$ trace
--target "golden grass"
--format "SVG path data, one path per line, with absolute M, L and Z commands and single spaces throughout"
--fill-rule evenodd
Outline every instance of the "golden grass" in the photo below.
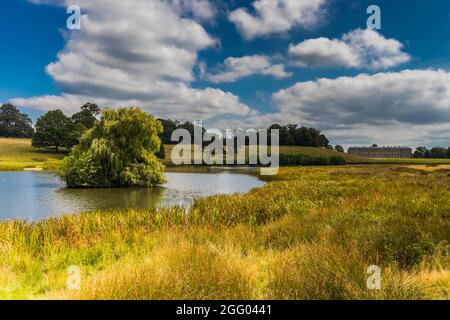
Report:
M 450 171 L 450 163 L 449 165 L 443 164 L 439 164 L 435 165 L 411 165 L 406 167 L 417 170 L 420 170 L 428 172 L 431 172 L 441 170 L 446 170 Z
M 86 213 L 45 220 L 34 224 L 16 221 L 0 223 L 0 298 L 122 299 L 449 299 L 450 275 L 450 176 L 444 171 L 427 172 L 396 166 L 365 165 L 352 167 L 282 168 L 277 176 L 264 178 L 268 185 L 244 194 L 211 197 L 198 200 L 187 213 L 184 208 L 167 208 L 154 212 L 131 210 Z M 367 267 L 373 264 L 382 267 L 382 290 L 372 291 L 366 288 Z M 67 268 L 72 264 L 81 268 L 81 290 L 73 291 L 66 289 Z

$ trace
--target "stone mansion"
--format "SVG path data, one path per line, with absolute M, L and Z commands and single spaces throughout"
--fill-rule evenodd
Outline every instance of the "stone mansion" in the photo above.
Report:
M 351 147 L 348 149 L 348 153 L 354 155 L 371 158 L 412 158 L 413 152 L 412 148 L 406 147 L 379 147 L 375 145 L 371 147 Z

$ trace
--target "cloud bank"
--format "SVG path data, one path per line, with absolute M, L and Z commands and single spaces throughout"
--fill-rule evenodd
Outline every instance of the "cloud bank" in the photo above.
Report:
M 262 128 L 274 123 L 286 124 L 291 123 L 320 128 L 332 141 L 346 146 L 377 143 L 381 145 L 447 145 L 450 140 L 450 71 L 431 70 L 406 70 L 399 72 L 385 72 L 372 75 L 362 74 L 352 77 L 341 77 L 333 79 L 323 78 L 312 81 L 301 82 L 273 94 L 272 98 L 277 110 L 272 113 L 251 116 L 246 118 L 220 122 L 218 126 L 226 126 L 250 128 Z
M 125 1 L 103 0 L 78 0 L 77 4 L 82 8 L 83 13 L 81 30 L 66 33 L 66 45 L 55 61 L 47 66 L 46 70 L 63 93 L 59 96 L 49 96 L 13 99 L 12 102 L 25 107 L 33 107 L 43 111 L 59 107 L 67 112 L 74 112 L 86 101 L 95 102 L 104 106 L 137 105 L 159 116 L 176 116 L 180 119 L 199 119 L 206 120 L 222 114 L 243 115 L 254 113 L 248 106 L 240 102 L 239 97 L 215 88 L 196 89 L 191 87 L 191 83 L 195 78 L 192 70 L 197 64 L 198 52 L 217 45 L 217 40 L 210 36 L 197 20 L 211 19 L 215 13 L 213 3 L 206 0 L 189 1 L 185 0 L 133 0 Z M 46 1 L 34 0 L 35 3 L 42 3 L 65 6 L 67 1 Z

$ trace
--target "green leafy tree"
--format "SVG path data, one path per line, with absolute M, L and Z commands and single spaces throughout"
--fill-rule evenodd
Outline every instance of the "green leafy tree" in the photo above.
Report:
M 171 137 L 173 132 L 178 128 L 179 128 L 180 124 L 178 121 L 167 119 L 168 120 L 162 119 L 157 119 L 162 123 L 163 127 L 163 131 L 160 136 L 161 140 L 163 144 L 175 144 L 178 142 L 171 141 Z
M 73 124 L 73 128 L 70 134 L 70 137 L 72 146 L 78 144 L 80 139 L 84 132 L 92 128 L 97 120 L 97 117 L 100 113 L 100 108 L 95 104 L 90 103 L 86 103 L 86 104 L 82 106 L 80 112 L 74 114 L 71 118 Z
M 161 143 L 160 150 L 154 155 L 156 155 L 158 159 L 165 159 L 166 154 L 165 152 L 165 148 L 163 143 Z
M 417 158 L 429 158 L 430 156 L 430 152 L 427 148 L 423 146 L 418 146 L 420 147 L 417 147 L 414 153 L 414 157 Z
M 74 127 L 71 119 L 65 116 L 61 110 L 57 110 L 53 111 L 50 111 L 39 118 L 36 123 L 36 131 L 32 139 L 32 146 L 38 148 L 54 149 L 58 152 L 62 148 L 70 149 L 77 141 L 72 137 Z
M 95 104 L 91 103 L 87 103 L 81 107 L 81 111 L 77 113 L 76 113 L 72 116 L 72 120 L 74 124 L 78 124 L 83 125 L 86 129 L 90 129 L 95 125 L 93 124 L 97 121 L 97 117 L 100 113 L 100 108 Z
M 442 147 L 433 147 L 430 152 L 430 154 L 431 158 L 435 158 L 439 159 L 446 158 L 447 154 L 447 149 Z
M 163 129 L 161 123 L 138 108 L 121 108 L 116 110 L 107 109 L 102 112 L 100 120 L 95 123 L 93 128 L 85 133 L 80 140 L 80 144 L 74 147 L 70 155 L 64 159 L 60 167 L 59 175 L 69 187 L 148 187 L 164 183 L 164 168 L 155 155 L 160 149 L 161 142 L 159 136 Z
M 320 131 L 313 128 L 300 127 L 296 126 L 298 125 L 290 124 L 286 126 L 282 126 L 278 124 L 274 124 L 269 127 L 269 132 L 275 129 L 279 130 L 279 141 L 280 145 L 294 146 L 306 146 L 319 147 L 330 148 L 329 141 Z
M 295 144 L 295 138 L 289 133 L 288 132 L 284 141 L 284 145 L 289 146 L 294 146 Z
M 336 145 L 335 148 L 336 151 L 343 153 L 345 152 L 344 148 L 340 145 Z
M 28 138 L 32 138 L 31 137 L 33 133 L 32 122 L 28 115 L 20 112 L 14 105 L 10 104 L 3 104 L 0 108 L 0 136 L 3 137 Z

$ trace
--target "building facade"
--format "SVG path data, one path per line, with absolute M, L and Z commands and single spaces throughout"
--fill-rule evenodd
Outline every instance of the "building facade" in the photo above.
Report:
M 348 149 L 348 153 L 354 155 L 363 157 L 374 158 L 412 158 L 413 154 L 412 148 L 406 147 L 381 147 L 374 146 L 370 147 L 352 147 Z

